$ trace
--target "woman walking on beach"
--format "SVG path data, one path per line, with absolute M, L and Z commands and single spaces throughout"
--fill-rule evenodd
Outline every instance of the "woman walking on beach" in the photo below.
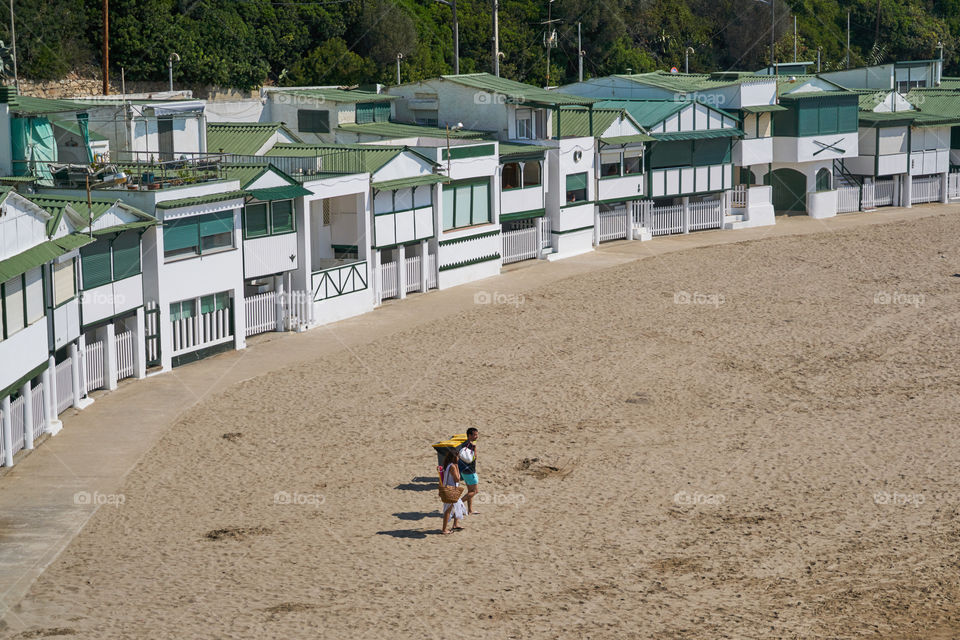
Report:
M 459 499 L 454 503 L 446 503 L 443 507 L 443 517 L 442 534 L 450 534 L 454 530 L 463 529 L 460 523 L 466 514 L 466 508 L 461 499 Z M 456 454 L 452 452 L 448 452 L 444 460 L 444 469 L 442 479 L 443 486 L 457 486 L 461 479 L 458 467 Z M 448 523 L 452 516 L 453 521 L 451 530 L 447 530 Z

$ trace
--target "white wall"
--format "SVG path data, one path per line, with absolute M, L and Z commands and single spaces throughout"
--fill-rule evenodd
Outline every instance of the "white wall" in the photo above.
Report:
M 42 318 L 11 336 L 7 339 L 0 342 L 0 361 L 3 365 L 0 369 L 0 388 L 4 388 L 15 382 L 35 368 L 45 362 L 48 357 L 48 332 L 46 318 Z

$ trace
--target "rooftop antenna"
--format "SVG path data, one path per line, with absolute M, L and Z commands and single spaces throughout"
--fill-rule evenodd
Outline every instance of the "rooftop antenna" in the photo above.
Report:
M 453 24 L 452 26 L 453 34 L 454 56 L 454 73 L 459 76 L 459 28 L 457 15 L 456 0 L 433 0 L 436 2 L 451 7 Z

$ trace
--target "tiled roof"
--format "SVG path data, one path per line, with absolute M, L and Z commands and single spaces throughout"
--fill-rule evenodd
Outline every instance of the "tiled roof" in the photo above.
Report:
M 231 191 L 204 195 L 159 202 L 155 205 L 157 209 L 168 209 L 206 204 L 246 197 L 246 192 L 242 190 Z
M 206 128 L 207 134 L 207 149 L 211 152 L 219 152 L 232 153 L 242 155 L 254 155 L 281 129 L 294 141 L 300 140 L 280 122 L 271 123 L 208 123 Z
M 559 119 L 555 113 L 553 119 L 553 137 L 585 137 L 591 135 L 590 126 L 590 110 L 583 108 L 567 108 L 560 111 Z M 593 135 L 599 137 L 615 122 L 622 116 L 630 118 L 624 109 L 614 108 L 593 108 Z M 558 120 L 562 130 L 558 132 Z
M 389 95 L 359 90 L 348 90 L 333 88 L 319 88 L 315 89 L 309 88 L 300 89 L 295 88 L 279 89 L 272 92 L 319 99 L 323 101 L 338 103 L 381 102 L 396 100 L 396 96 Z
M 364 124 L 345 124 L 337 126 L 337 130 L 358 134 L 377 136 L 383 139 L 389 139 L 419 137 L 446 137 L 447 129 L 420 125 L 390 122 L 376 122 Z M 450 138 L 467 139 L 483 139 L 492 137 L 492 133 L 480 131 L 464 130 L 449 130 Z
M 403 152 L 408 152 L 421 155 L 405 146 L 367 145 L 355 144 L 317 145 L 279 144 L 265 155 L 269 157 L 320 157 L 324 159 L 323 164 L 324 168 L 336 166 L 342 168 L 343 173 L 355 173 L 359 172 L 374 173 Z
M 621 74 L 614 77 L 646 85 L 683 93 L 700 91 L 738 85 L 765 82 L 769 82 L 772 78 L 748 72 L 719 72 L 711 74 L 675 74 L 663 71 L 655 71 L 650 73 L 634 74 Z
M 519 103 L 526 103 L 555 106 L 560 105 L 586 105 L 593 104 L 595 100 L 549 90 L 500 77 L 487 73 L 476 73 L 472 74 L 448 75 L 441 76 L 442 79 L 473 88 L 505 96 Z

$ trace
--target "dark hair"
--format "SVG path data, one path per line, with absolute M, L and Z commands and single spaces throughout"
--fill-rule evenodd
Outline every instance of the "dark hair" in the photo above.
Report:
M 443 466 L 446 467 L 453 463 L 457 461 L 457 453 L 451 450 L 448 450 L 446 454 L 444 459 Z
M 473 427 L 467 429 L 466 434 L 468 437 L 473 434 L 477 434 L 478 433 L 478 429 Z

